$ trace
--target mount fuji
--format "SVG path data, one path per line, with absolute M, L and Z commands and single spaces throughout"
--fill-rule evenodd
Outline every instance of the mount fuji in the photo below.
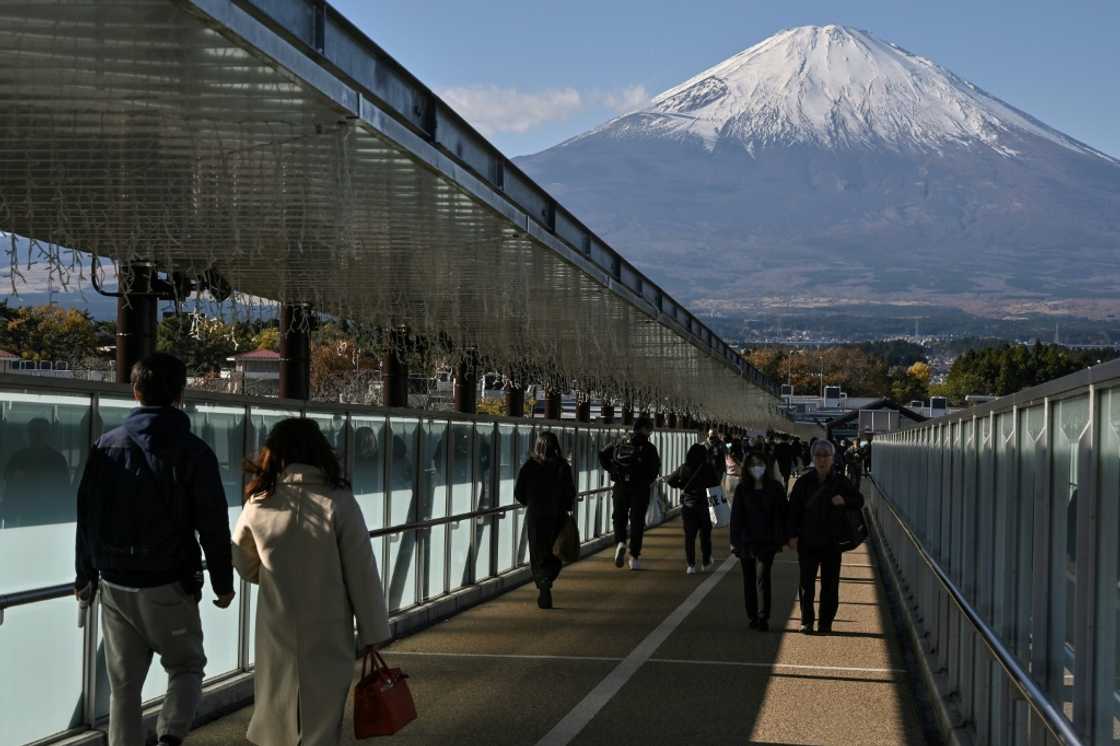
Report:
M 662 93 L 647 106 L 537 154 L 516 160 L 522 169 L 669 290 L 702 309 L 731 313 L 746 309 L 876 302 L 930 303 L 990 315 L 1036 311 L 1111 316 L 1120 308 L 1120 160 L 1067 136 L 935 64 L 861 30 L 831 24 L 786 30 Z

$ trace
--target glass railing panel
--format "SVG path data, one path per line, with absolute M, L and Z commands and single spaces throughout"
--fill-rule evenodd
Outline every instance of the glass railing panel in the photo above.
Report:
M 305 415 L 309 419 L 315 421 L 321 431 L 335 452 L 344 473 L 347 467 L 346 460 L 347 453 L 346 438 L 347 432 L 345 415 L 340 413 L 328 413 L 308 411 Z
M 473 510 L 474 488 L 473 480 L 474 458 L 473 448 L 474 428 L 471 423 L 455 423 L 452 427 L 452 452 L 451 515 L 467 514 Z M 472 554 L 473 520 L 462 520 L 449 525 L 450 539 L 450 590 L 455 590 L 471 582 Z
M 450 427 L 445 419 L 428 419 L 423 422 L 421 431 L 420 492 L 417 520 L 421 521 L 446 517 L 448 509 L 448 468 Z M 421 534 L 425 574 L 425 600 L 443 594 L 447 590 L 446 569 L 446 526 L 439 526 Z
M 389 526 L 399 526 L 416 520 L 417 513 L 418 451 L 419 421 L 413 418 L 391 418 L 389 424 L 389 436 L 391 440 L 389 479 Z M 388 543 L 388 578 L 385 582 L 391 611 L 416 604 L 417 562 L 416 532 L 390 535 Z
M 90 398 L 79 397 L 0 392 L 0 553 L 0 592 L 11 592 L 70 582 L 74 579 L 75 498 L 90 441 Z
M 1031 665 L 1034 594 L 1037 582 L 1035 571 L 1035 533 L 1036 507 L 1049 488 L 1041 478 L 1047 429 L 1045 405 L 1037 405 L 1020 411 L 1017 432 L 1017 445 L 1019 453 L 1019 474 L 1017 542 L 1018 586 L 1016 590 L 1015 633 L 1011 642 L 1025 669 Z M 1044 514 L 1037 519 L 1045 520 Z
M 514 528 L 515 524 L 513 510 L 497 516 L 494 522 L 494 530 L 496 534 L 497 555 L 496 560 L 498 574 L 504 573 L 514 568 L 515 544 L 515 537 Z
M 0 657 L 3 673 L 0 677 L 0 743 L 13 745 L 31 742 L 79 725 L 83 717 L 83 631 L 77 627 L 78 607 L 72 596 L 8 609 L 0 633 Z
M 470 572 L 473 568 L 471 542 L 474 527 L 474 523 L 470 518 L 449 523 L 450 544 L 449 577 L 449 590 L 456 590 L 472 582 Z
M 274 426 L 285 419 L 300 417 L 300 412 L 292 410 L 274 409 L 255 407 L 250 410 L 250 415 L 246 437 L 247 448 L 246 453 L 248 457 L 254 458 L 265 445 L 269 434 Z
M 424 583 L 423 594 L 420 600 L 425 601 L 433 599 L 446 593 L 448 588 L 447 567 L 447 549 L 448 529 L 447 525 L 437 525 L 418 532 L 422 540 L 422 556 L 424 564 Z
M 134 399 L 126 397 L 103 396 L 98 398 L 98 410 L 95 425 L 100 425 L 99 429 L 95 428 L 95 434 L 107 432 L 123 424 L 129 413 L 139 405 Z
M 475 428 L 475 510 L 485 510 L 498 506 L 498 499 L 494 492 L 495 469 L 497 456 L 497 447 L 500 443 L 495 426 L 491 423 L 476 423 Z M 486 516 L 475 521 L 475 535 L 474 539 L 475 557 L 473 582 L 479 582 L 493 575 L 492 566 L 493 549 L 492 540 L 496 516 Z
M 1096 659 L 1099 663 L 1097 694 L 1093 707 L 1099 744 L 1112 744 L 1120 742 L 1120 630 L 1120 388 L 1111 388 L 1100 395 L 1100 413 L 1097 419 L 1099 452 L 1098 504 L 1100 508 L 1097 538 L 1099 556 L 1097 564 L 1097 588 Z
M 361 509 L 368 529 L 372 531 L 385 527 L 386 515 L 385 484 L 386 420 L 381 417 L 354 416 L 351 420 L 351 434 L 348 442 L 351 479 L 355 497 Z M 383 537 L 371 539 L 372 549 L 383 585 L 386 581 L 386 570 L 385 541 Z
M 1056 702 L 1061 702 L 1068 718 L 1073 719 L 1073 689 L 1078 683 L 1075 676 L 1075 612 L 1076 582 L 1078 571 L 1077 520 L 1079 486 L 1081 481 L 1080 465 L 1082 450 L 1088 448 L 1089 403 L 1086 395 L 1056 402 L 1053 406 L 1052 421 L 1054 426 L 1051 436 L 1050 545 L 1051 573 L 1048 659 L 1051 673 L 1050 691 Z

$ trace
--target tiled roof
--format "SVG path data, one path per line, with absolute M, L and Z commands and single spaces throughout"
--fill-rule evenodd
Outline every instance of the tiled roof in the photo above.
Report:
M 277 352 L 261 348 L 253 351 L 234 355 L 231 359 L 236 360 L 277 360 L 281 359 L 281 355 Z

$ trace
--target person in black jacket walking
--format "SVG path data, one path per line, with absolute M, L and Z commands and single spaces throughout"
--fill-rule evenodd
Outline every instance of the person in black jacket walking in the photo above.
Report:
M 699 533 L 702 556 L 701 571 L 707 570 L 712 563 L 712 526 L 706 489 L 719 485 L 722 478 L 711 463 L 709 448 L 705 444 L 697 443 L 690 448 L 686 455 L 685 463 L 666 478 L 669 485 L 682 490 L 681 513 L 685 537 L 685 547 L 687 562 L 686 574 L 697 573 L 695 548 L 696 538 Z
M 838 543 L 847 536 L 848 524 L 843 511 L 862 510 L 864 497 L 844 476 L 833 469 L 834 446 L 828 440 L 816 440 L 811 450 L 814 467 L 797 480 L 790 495 L 788 530 L 791 547 L 799 553 L 800 577 L 801 632 L 812 634 L 815 619 L 814 606 L 816 579 L 819 569 L 821 578 L 819 633 L 829 634 L 839 606 L 839 583 L 842 554 Z
M 538 605 L 542 610 L 552 608 L 551 589 L 561 570 L 562 562 L 554 553 L 554 545 L 564 523 L 574 510 L 577 493 L 570 465 L 563 456 L 559 440 L 553 432 L 545 431 L 538 434 L 531 457 L 521 468 L 515 484 L 514 498 L 521 504 L 527 506 L 526 518 L 532 576 L 539 590 Z
M 640 569 L 640 559 L 645 527 L 645 517 L 651 495 L 651 488 L 660 473 L 661 463 L 657 448 L 649 441 L 655 425 L 648 417 L 639 417 L 635 422 L 632 436 L 625 441 L 611 445 L 601 451 L 599 457 L 601 466 L 609 473 L 613 483 L 613 525 L 616 544 L 615 565 L 620 568 L 624 567 L 628 539 L 630 554 L 629 568 L 636 571 Z
M 746 611 L 752 628 L 767 632 L 772 602 L 772 570 L 774 558 L 786 541 L 787 501 L 785 491 L 775 476 L 775 466 L 764 452 L 750 452 L 745 460 L 743 477 L 735 492 L 732 505 L 730 528 L 731 551 L 741 560 Z M 761 609 L 759 605 L 759 589 L 761 589 Z
M 199 606 L 203 585 L 201 543 L 218 608 L 229 608 L 234 596 L 228 507 L 217 460 L 211 448 L 190 432 L 190 418 L 178 408 L 186 382 L 186 366 L 172 355 L 156 353 L 137 363 L 131 373 L 134 398 L 140 403 L 123 425 L 101 436 L 91 450 L 77 494 L 76 561 L 75 593 L 85 607 L 100 588 L 103 630 L 110 691 L 109 746 L 134 746 L 145 743 L 141 709 L 141 693 L 153 652 L 157 653 L 170 681 L 156 729 L 162 744 L 178 744 L 186 737 L 199 703 L 205 663 Z

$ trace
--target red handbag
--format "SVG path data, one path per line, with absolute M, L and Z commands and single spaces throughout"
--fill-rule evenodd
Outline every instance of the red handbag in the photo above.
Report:
M 394 734 L 418 716 L 406 679 L 409 677 L 398 668 L 389 668 L 379 652 L 372 651 L 363 658 L 362 676 L 354 689 L 354 722 L 355 738 L 360 739 Z M 377 659 L 371 664 L 372 657 Z

